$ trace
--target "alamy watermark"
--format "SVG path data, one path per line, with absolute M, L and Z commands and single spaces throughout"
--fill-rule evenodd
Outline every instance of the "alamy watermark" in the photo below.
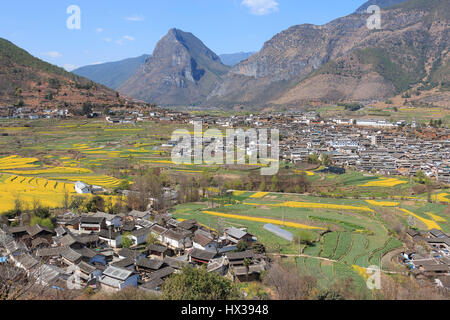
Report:
M 371 15 L 367 20 L 367 28 L 370 30 L 380 30 L 381 28 L 381 8 L 376 5 L 372 5 L 367 8 L 367 13 L 371 14 Z
M 75 5 L 71 5 L 67 8 L 66 13 L 70 15 L 66 21 L 66 25 L 69 30 L 80 30 L 81 28 L 81 10 L 79 6 Z
M 176 164 L 195 164 L 199 165 L 203 164 L 220 165 L 226 164 L 231 165 L 236 164 L 247 165 L 261 165 L 261 175 L 269 176 L 278 174 L 279 168 L 279 129 L 249 129 L 245 131 L 242 129 L 227 129 L 225 136 L 219 129 L 210 129 L 205 132 L 203 130 L 202 121 L 194 122 L 194 130 L 193 134 L 185 129 L 179 129 L 174 131 L 172 135 L 172 141 L 177 142 L 172 151 L 172 162 Z M 269 131 L 270 133 L 270 142 L 269 139 Z

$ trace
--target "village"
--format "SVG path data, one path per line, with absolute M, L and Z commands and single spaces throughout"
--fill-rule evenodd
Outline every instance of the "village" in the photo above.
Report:
M 150 211 L 142 212 L 133 210 L 127 214 L 113 215 L 101 212 L 80 215 L 69 212 L 57 217 L 57 226 L 54 230 L 38 225 L 32 226 L 2 227 L 0 231 L 0 244 L 2 263 L 9 263 L 26 273 L 30 281 L 59 290 L 90 287 L 111 292 L 123 290 L 128 287 L 133 287 L 158 294 L 165 279 L 174 273 L 181 272 L 184 268 L 206 266 L 209 272 L 215 272 L 234 281 L 251 281 L 257 279 L 267 266 L 265 253 L 256 253 L 251 247 L 258 239 L 244 230 L 232 227 L 226 228 L 223 234 L 218 234 L 200 225 L 194 220 L 178 221 L 169 214 L 155 214 Z

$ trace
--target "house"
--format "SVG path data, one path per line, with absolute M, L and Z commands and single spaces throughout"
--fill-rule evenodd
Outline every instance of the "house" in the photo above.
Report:
M 193 249 L 189 254 L 190 259 L 189 261 L 194 263 L 201 264 L 207 264 L 217 256 L 217 253 L 215 252 L 206 251 L 198 249 Z
M 106 228 L 109 229 L 110 227 L 114 229 L 117 229 L 121 227 L 122 219 L 120 216 L 116 215 L 114 215 L 102 212 L 98 212 L 92 215 L 94 217 L 101 218 L 105 218 L 105 220 Z
M 145 257 L 145 254 L 140 252 L 136 250 L 132 250 L 128 248 L 124 248 L 120 250 L 118 254 L 120 259 L 132 258 L 133 260 L 137 260 L 141 258 L 141 257 Z
M 29 235 L 31 239 L 41 238 L 46 239 L 49 243 L 53 243 L 52 238 L 55 234 L 55 232 L 47 227 L 41 226 L 37 224 L 33 226 L 32 227 L 28 226 L 25 227 L 27 232 Z
M 132 231 L 130 236 L 128 237 L 133 241 L 134 245 L 139 245 L 145 243 L 146 243 L 147 236 L 150 234 L 151 230 L 150 228 L 144 228 L 140 229 Z
M 232 272 L 234 276 L 234 278 L 241 282 L 254 281 L 259 280 L 260 278 L 261 273 L 265 271 L 265 266 L 263 262 L 256 264 L 248 266 L 248 267 L 244 266 L 234 267 L 232 268 Z
M 152 259 L 144 258 L 146 257 L 139 259 L 136 263 L 136 270 L 140 273 L 143 280 L 150 274 L 160 269 L 164 264 L 163 260 Z
M 83 248 L 75 250 L 78 253 L 82 256 L 82 261 L 92 264 L 98 264 L 105 265 L 107 264 L 105 256 L 98 252 L 85 247 L 83 247 Z
M 66 248 L 66 250 L 62 251 L 61 254 L 62 259 L 65 265 L 66 264 L 68 266 L 76 265 L 82 261 L 82 255 L 70 248 Z
M 233 243 L 238 243 L 239 241 L 243 241 L 246 243 L 250 243 L 254 241 L 253 239 L 253 235 L 252 235 L 247 232 L 240 229 L 238 229 L 234 227 L 228 227 L 230 228 L 226 228 L 224 233 L 225 233 L 226 238 Z
M 110 266 L 112 266 L 135 271 L 135 265 L 136 259 L 133 257 L 127 257 L 127 258 L 120 260 L 110 264 Z
M 137 219 L 141 219 L 146 220 L 150 219 L 151 215 L 151 213 L 150 211 L 140 212 L 142 211 L 132 210 L 129 214 L 128 212 L 128 216 L 130 216 L 137 220 Z
M 35 278 L 37 284 L 39 284 L 43 286 L 55 286 L 60 279 L 61 281 L 64 275 L 64 271 L 52 265 L 42 264 L 31 272 L 30 276 L 34 278 Z
M 163 259 L 167 256 L 171 256 L 172 254 L 172 250 L 167 247 L 162 245 L 152 244 L 147 247 L 148 255 L 151 257 L 156 257 L 162 259 Z
M 161 241 L 166 244 L 170 248 L 174 249 L 175 250 L 184 250 L 184 249 L 192 247 L 192 243 L 189 232 L 187 233 L 181 231 L 177 231 L 172 229 L 165 232 L 163 238 L 165 240 Z
M 77 230 L 84 232 L 89 232 L 87 233 L 94 232 L 100 232 L 102 228 L 106 228 L 106 219 L 103 217 L 83 216 L 82 215 L 80 222 L 79 229 Z
M 178 258 L 166 256 L 163 261 L 164 261 L 164 264 L 177 270 L 181 270 L 185 267 L 189 265 L 192 266 L 192 265 L 188 260 L 189 256 L 185 256 L 177 257 Z
M 139 275 L 133 271 L 113 266 L 109 266 L 103 273 L 99 280 L 102 289 L 109 291 L 119 291 L 128 287 L 137 287 Z
M 60 226 L 65 228 L 69 230 L 77 230 L 79 229 L 80 217 L 72 212 L 68 212 L 67 214 L 61 215 L 57 217 L 57 224 Z
M 175 269 L 171 267 L 166 267 L 161 269 L 160 269 L 150 274 L 150 278 L 149 281 L 151 281 L 157 279 L 163 279 L 163 280 L 171 275 L 175 272 Z
M 157 224 L 154 224 L 150 229 L 151 233 L 155 236 L 158 241 L 163 242 L 164 242 L 164 234 L 169 230 Z
M 91 194 L 92 192 L 92 190 L 90 186 L 83 182 L 79 181 L 78 180 L 75 184 L 75 191 L 79 194 Z
M 89 283 L 93 281 L 98 281 L 101 276 L 103 272 L 102 270 L 91 264 L 90 264 L 83 261 L 77 265 L 79 269 L 78 269 L 80 273 L 79 274 L 80 277 L 84 282 Z
M 111 247 L 116 248 L 120 246 L 121 246 L 122 240 L 122 236 L 120 232 L 116 232 L 103 229 L 98 233 L 99 239 L 100 240 L 104 242 L 110 246 Z
M 226 253 L 226 256 L 231 266 L 242 266 L 244 265 L 244 261 L 247 259 L 253 260 L 254 256 L 254 253 L 251 251 L 245 251 L 243 252 L 232 252 Z
M 217 252 L 218 245 L 216 241 L 211 237 L 213 236 L 210 237 L 203 233 L 199 233 L 197 232 L 194 237 L 193 240 L 193 247 L 202 250 L 214 252 Z

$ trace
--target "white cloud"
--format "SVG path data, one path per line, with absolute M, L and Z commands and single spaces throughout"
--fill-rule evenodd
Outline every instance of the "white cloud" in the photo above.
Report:
M 249 8 L 251 13 L 255 15 L 265 15 L 280 11 L 278 7 L 279 5 L 278 1 L 273 0 L 243 0 L 241 4 Z
M 125 40 L 130 41 L 134 41 L 135 39 L 134 37 L 127 35 L 126 35 L 121 38 L 115 41 L 115 43 L 119 45 L 123 45 L 125 44 Z
M 72 64 L 64 64 L 63 67 L 64 69 L 70 72 L 71 71 L 72 71 L 78 67 Z
M 103 41 L 108 42 L 112 42 L 112 39 L 110 38 L 104 38 Z
M 53 58 L 59 58 L 63 56 L 62 54 L 56 51 L 49 51 L 51 52 L 46 52 L 42 53 L 42 55 L 47 56 Z
M 97 28 L 96 31 L 96 33 L 102 33 L 104 31 L 103 28 Z
M 134 22 L 140 22 L 144 20 L 144 17 L 142 15 L 138 15 L 136 14 L 125 18 L 125 20 L 131 21 Z

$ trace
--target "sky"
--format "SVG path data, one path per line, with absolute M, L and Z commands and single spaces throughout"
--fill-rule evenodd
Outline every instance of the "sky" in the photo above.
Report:
M 157 42 L 172 28 L 177 28 L 195 35 L 217 54 L 257 51 L 276 34 L 294 25 L 306 23 L 321 25 L 339 17 L 353 13 L 366 0 L 199 0 L 132 0 L 122 1 L 100 0 L 42 0 L 38 1 L 3 1 L 0 11 L 0 37 L 8 40 L 43 60 L 70 70 L 82 66 L 120 60 L 145 54 L 151 54 Z

